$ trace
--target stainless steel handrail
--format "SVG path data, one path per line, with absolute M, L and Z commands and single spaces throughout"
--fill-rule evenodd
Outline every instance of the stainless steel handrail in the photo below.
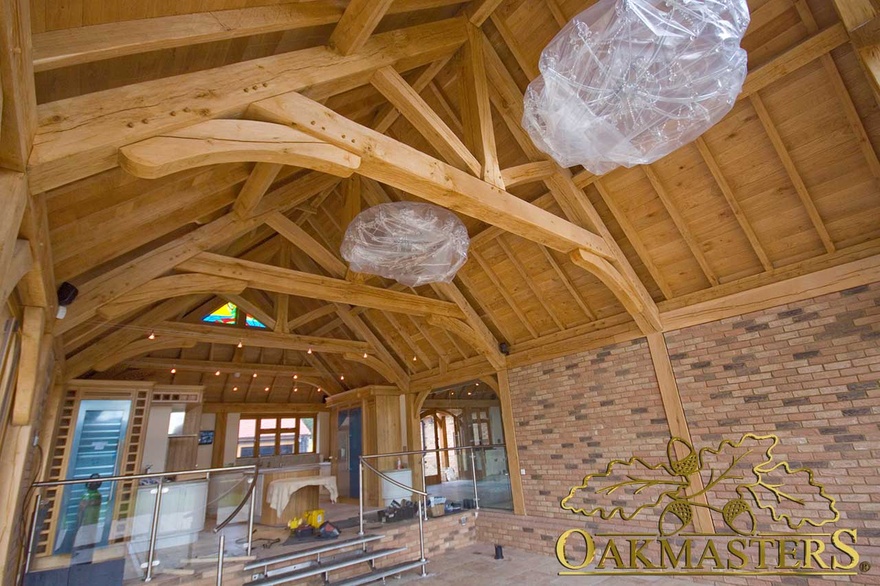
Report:
M 35 482 L 30 488 L 46 488 L 66 486 L 89 483 L 98 480 L 102 482 L 129 482 L 143 479 L 158 478 L 159 482 L 155 485 L 157 493 L 151 520 L 149 546 L 144 581 L 148 582 L 152 580 L 155 547 L 158 536 L 159 514 L 162 492 L 168 477 L 202 476 L 208 481 L 212 473 L 225 473 L 249 471 L 253 471 L 253 478 L 245 498 L 241 501 L 232 514 L 214 529 L 215 533 L 223 529 L 240 511 L 246 502 L 250 502 L 248 525 L 247 555 L 251 555 L 252 547 L 254 504 L 254 492 L 257 482 L 259 467 L 254 464 L 239 466 L 141 474 L 94 478 L 71 479 Z M 42 501 L 39 492 L 36 499 L 35 510 L 31 522 L 30 535 L 36 533 L 37 509 Z M 26 574 L 30 566 L 30 558 L 33 554 L 32 543 L 29 542 L 24 564 Z
M 422 455 L 442 451 L 450 452 L 462 451 L 470 453 L 471 471 L 473 478 L 476 511 L 479 512 L 479 500 L 475 469 L 475 451 L 479 449 L 506 448 L 506 444 L 488 444 L 424 450 L 418 450 L 366 455 L 359 456 L 359 477 L 360 481 L 359 510 L 359 535 L 364 535 L 364 467 L 368 469 L 384 480 L 397 487 L 419 495 L 418 502 L 419 507 L 418 514 L 421 570 L 422 576 L 426 576 L 425 555 L 424 522 L 427 514 L 427 499 L 428 495 L 423 477 L 423 491 L 402 483 L 390 477 L 367 462 L 367 460 L 382 458 L 415 455 Z
M 150 478 L 166 478 L 170 476 L 193 475 L 198 475 L 207 474 L 215 472 L 231 472 L 249 470 L 256 471 L 258 468 L 256 464 L 218 468 L 200 469 L 155 473 L 129 475 L 108 477 L 75 479 L 36 482 L 32 484 L 32 488 L 36 488 L 62 486 L 87 483 L 96 481 L 107 482 L 136 480 Z
M 217 533 L 227 526 L 239 512 L 252 496 L 257 483 L 258 472 L 255 471 L 247 492 L 245 496 L 234 510 L 225 520 L 220 523 L 213 529 L 213 533 Z M 251 555 L 249 551 L 247 555 Z
M 373 459 L 385 457 L 390 457 L 422 454 L 424 455 L 432 452 L 441 451 L 464 451 L 476 449 L 506 448 L 506 444 L 500 444 L 476 445 L 455 447 L 449 448 L 438 448 L 426 450 L 407 451 L 387 453 L 366 455 L 361 456 L 361 458 L 369 459 Z
M 371 470 L 379 476 L 394 485 L 404 490 L 408 490 L 421 496 L 427 496 L 428 493 L 417 489 L 411 486 L 406 485 L 399 482 L 393 479 L 382 472 L 381 472 L 368 463 L 364 462 L 364 466 L 365 466 Z M 365 459 L 367 457 L 361 457 Z

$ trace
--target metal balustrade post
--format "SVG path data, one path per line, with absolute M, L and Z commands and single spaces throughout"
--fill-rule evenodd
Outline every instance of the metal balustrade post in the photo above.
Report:
M 477 482 L 476 476 L 475 455 L 475 449 L 472 445 L 470 448 L 471 471 L 472 473 L 473 485 L 475 501 L 475 509 L 479 511 L 479 500 Z
M 250 556 L 252 554 L 252 550 L 254 527 L 255 506 L 256 496 L 257 473 L 255 473 L 251 481 L 254 485 L 253 489 L 250 492 L 250 497 L 248 521 L 248 531 L 246 555 Z
M 42 497 L 41 492 L 37 491 L 34 510 L 31 520 L 31 525 L 28 534 L 28 540 L 26 548 L 26 554 L 24 570 L 24 574 L 28 573 L 30 568 L 31 560 L 33 553 L 33 545 L 39 513 Z
M 422 491 L 427 493 L 426 472 L 426 453 L 421 458 L 422 485 Z M 422 514 L 424 515 L 424 519 L 427 520 L 427 506 L 421 515 Z
M 164 478 L 160 477 L 157 487 L 156 500 L 154 505 L 149 545 L 146 573 L 144 582 L 148 582 L 152 580 L 152 574 L 155 551 L 155 547 L 158 533 L 159 519 L 159 515 L 161 504 L 163 490 Z
M 219 541 L 218 558 L 217 573 L 217 577 L 216 586 L 222 586 L 223 568 L 224 557 L 225 551 L 225 535 L 221 533 Z
M 424 526 L 423 511 L 427 509 L 427 495 L 421 495 L 419 502 L 420 511 L 418 512 L 419 524 L 420 554 L 420 561 L 422 562 L 421 571 L 421 576 L 426 576 L 425 561 L 426 563 L 425 552 Z
M 364 469 L 362 457 L 359 457 L 359 534 L 360 536 L 364 536 Z

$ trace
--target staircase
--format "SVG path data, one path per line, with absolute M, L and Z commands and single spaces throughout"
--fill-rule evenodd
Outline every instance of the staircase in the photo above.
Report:
M 261 559 L 251 562 L 244 566 L 244 572 L 251 572 L 252 580 L 246 586 L 271 586 L 286 584 L 316 576 L 323 576 L 324 583 L 336 586 L 356 586 L 369 583 L 415 569 L 423 568 L 428 560 L 418 560 L 408 561 L 384 568 L 375 568 L 375 562 L 384 557 L 406 551 L 408 547 L 389 548 L 372 550 L 368 547 L 371 543 L 382 539 L 384 535 L 366 534 L 355 538 L 337 541 L 286 554 Z M 366 573 L 336 581 L 331 581 L 329 573 L 363 563 L 369 564 L 369 569 Z

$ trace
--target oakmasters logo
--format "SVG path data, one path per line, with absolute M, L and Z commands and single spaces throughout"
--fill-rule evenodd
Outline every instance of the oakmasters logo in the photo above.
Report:
M 556 541 L 556 556 L 565 569 L 559 575 L 715 575 L 719 574 L 809 576 L 852 575 L 870 571 L 871 565 L 860 559 L 857 549 L 857 530 L 833 527 L 840 518 L 836 503 L 808 468 L 793 468 L 785 461 L 775 460 L 773 451 L 779 444 L 778 436 L 746 434 L 737 441 L 724 440 L 716 447 L 706 447 L 696 451 L 690 443 L 678 437 L 668 440 L 667 461 L 653 464 L 639 457 L 610 461 L 602 473 L 589 474 L 561 500 L 562 508 L 580 515 L 600 518 L 609 529 L 625 528 L 627 532 L 593 532 L 578 528 L 566 530 Z

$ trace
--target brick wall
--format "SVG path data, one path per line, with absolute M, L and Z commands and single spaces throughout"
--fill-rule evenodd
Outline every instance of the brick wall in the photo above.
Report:
M 782 442 L 773 452 L 793 466 L 811 466 L 816 478 L 837 501 L 842 518 L 834 527 L 857 528 L 863 560 L 880 561 L 880 307 L 880 283 L 665 334 L 694 446 L 716 445 L 723 439 L 737 439 L 745 432 L 777 434 Z M 523 479 L 527 517 L 514 519 L 509 515 L 483 512 L 478 520 L 478 540 L 522 547 L 552 555 L 552 545 L 562 529 L 575 526 L 598 527 L 594 520 L 560 509 L 560 499 L 588 473 L 602 470 L 609 458 L 626 458 L 634 453 L 656 462 L 665 461 L 669 433 L 645 339 L 563 357 L 510 371 L 510 383 L 521 465 L 527 471 Z M 817 511 L 828 502 L 809 494 L 807 504 Z M 877 580 L 880 565 L 870 574 L 855 581 Z M 657 517 L 647 516 L 644 521 L 655 529 Z M 804 488 L 799 476 L 793 479 L 793 489 Z M 621 530 L 612 523 L 602 523 L 603 530 Z M 631 494 L 622 494 L 617 501 L 625 506 Z
M 531 515 L 570 521 L 572 513 L 560 508 L 560 500 L 572 487 L 581 483 L 585 474 L 604 466 L 612 458 L 629 458 L 635 449 L 645 457 L 664 458 L 668 429 L 659 393 L 644 391 L 656 388 L 656 380 L 646 342 L 640 339 L 520 368 L 510 371 L 510 384 L 521 467 L 526 469 L 523 484 L 526 511 Z M 649 516 L 638 522 L 647 526 L 656 526 L 656 519 Z M 631 493 L 619 496 L 621 503 L 632 499 Z M 598 504 L 577 500 L 579 505 Z

